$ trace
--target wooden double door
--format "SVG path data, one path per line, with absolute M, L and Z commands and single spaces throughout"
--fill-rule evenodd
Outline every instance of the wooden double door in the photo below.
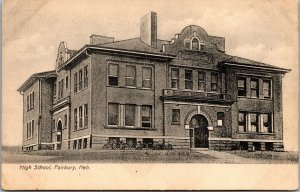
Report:
M 192 128 L 190 133 L 191 139 L 192 144 L 191 142 L 192 147 L 197 148 L 208 148 L 208 139 L 209 135 L 208 128 L 208 122 L 206 118 L 202 115 L 201 115 L 198 114 L 193 116 L 190 122 L 190 128 Z

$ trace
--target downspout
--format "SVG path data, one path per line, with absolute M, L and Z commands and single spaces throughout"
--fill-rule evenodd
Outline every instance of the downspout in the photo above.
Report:
M 70 98 L 70 105 L 69 109 L 68 124 L 68 141 L 69 145 L 68 143 L 68 148 L 71 149 L 71 142 L 70 138 L 71 130 L 71 107 L 72 103 L 71 102 L 72 86 L 71 81 L 72 83 L 71 70 L 70 68 L 69 75 L 70 79 L 69 77 L 69 82 Z
M 166 130 L 165 119 L 165 114 L 166 116 L 165 111 L 165 102 L 166 101 L 162 100 L 163 114 L 163 136 L 165 136 L 165 131 L 166 133 L 165 128 Z M 166 66 L 165 64 L 166 70 L 165 69 L 166 73 L 166 76 L 165 74 L 166 79 L 166 83 L 165 88 L 168 88 L 169 82 L 169 75 L 168 77 L 169 71 L 169 67 L 167 61 L 166 62 Z M 163 94 L 163 89 L 162 92 L 161 94 Z
M 39 79 L 39 84 L 38 82 L 39 88 L 38 86 L 39 92 L 39 113 L 38 124 L 37 133 L 37 137 L 38 151 L 40 148 L 40 130 L 38 129 L 41 129 L 41 117 L 42 117 L 41 113 L 42 109 L 41 110 L 42 106 L 42 102 L 41 93 L 42 95 L 41 86 L 41 79 Z
M 88 77 L 88 82 L 88 86 L 90 86 L 90 92 L 89 97 L 90 95 L 90 100 L 89 100 L 92 105 L 92 86 L 91 88 L 92 83 L 89 82 L 92 78 L 91 77 L 91 73 L 92 69 L 91 71 L 92 63 L 92 55 L 88 54 L 88 52 L 86 49 L 85 54 L 89 57 L 91 57 L 90 66 L 87 68 L 91 70 L 88 71 L 88 76 L 90 75 L 90 77 Z M 92 123 L 91 120 L 87 122 L 89 122 L 89 125 L 88 125 L 90 128 L 90 148 L 92 148 L 92 125 L 91 127 Z M 92 109 L 91 111 L 92 107 L 91 105 L 89 106 L 88 104 L 88 119 L 90 116 L 90 119 L 92 119 L 91 117 Z M 90 110 L 90 114 L 89 116 L 89 112 Z
M 24 108 L 24 102 L 25 104 L 24 97 L 24 92 L 20 91 L 21 96 L 22 94 L 23 100 L 23 108 L 22 123 L 22 134 L 23 132 L 22 139 L 22 151 L 24 151 L 23 147 L 24 143 L 24 136 L 25 138 L 24 129 L 24 118 L 25 120 L 24 115 L 25 117 Z

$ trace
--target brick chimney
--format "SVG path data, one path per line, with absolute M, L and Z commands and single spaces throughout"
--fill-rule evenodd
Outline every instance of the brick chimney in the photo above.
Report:
M 151 12 L 141 18 L 140 23 L 140 40 L 152 47 L 157 48 L 157 13 L 153 12 Z

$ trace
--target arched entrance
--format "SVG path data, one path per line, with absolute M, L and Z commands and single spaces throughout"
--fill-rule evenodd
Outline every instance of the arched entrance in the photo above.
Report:
M 57 141 L 58 142 L 59 142 L 57 145 L 57 149 L 61 149 L 62 135 L 62 123 L 59 119 L 57 126 L 57 139 L 56 137 Z
M 190 129 L 191 127 L 193 131 L 191 131 L 190 136 L 192 139 L 192 146 L 196 148 L 208 148 L 208 138 L 209 134 L 208 129 L 208 121 L 205 116 L 199 114 L 195 114 L 191 119 L 189 125 L 190 123 Z

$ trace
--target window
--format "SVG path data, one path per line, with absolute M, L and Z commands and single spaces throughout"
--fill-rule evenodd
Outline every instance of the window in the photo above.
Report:
M 87 127 L 88 125 L 88 104 L 85 104 L 84 107 L 84 127 Z
M 79 108 L 79 128 L 80 130 L 83 126 L 83 110 L 81 105 Z
M 258 114 L 254 113 L 250 113 L 251 128 L 249 131 L 254 132 L 259 132 L 258 127 Z
M 218 90 L 218 74 L 216 73 L 212 73 L 211 76 L 211 91 L 213 92 L 217 92 Z
M 128 86 L 136 86 L 136 67 L 134 66 L 126 66 L 126 72 L 125 85 Z
M 34 107 L 34 90 L 32 93 L 32 110 Z
M 68 89 L 69 81 L 68 76 L 67 75 L 65 81 L 66 81 L 65 85 L 65 89 Z
M 74 75 L 74 93 L 77 93 L 78 89 L 78 80 L 77 71 Z
M 197 38 L 193 38 L 192 41 L 192 50 L 194 50 L 198 51 L 199 49 L 199 40 Z
M 82 139 L 79 139 L 78 145 L 78 149 L 81 149 L 82 145 Z
M 83 87 L 83 73 L 81 68 L 79 71 L 79 91 L 81 91 Z
M 110 64 L 109 67 L 109 80 L 108 78 L 109 85 L 116 86 L 118 86 L 118 65 L 112 64 Z
M 26 129 L 27 139 L 31 139 L 33 137 L 34 133 L 34 120 L 30 121 L 25 125 L 27 126 Z
M 74 140 L 73 145 L 73 149 L 77 149 L 77 140 Z
M 33 95 L 29 94 L 29 110 L 31 110 L 32 106 L 32 96 Z
M 58 90 L 59 88 L 58 93 L 58 99 L 62 98 L 63 96 L 64 82 L 63 78 L 60 82 L 59 80 L 59 83 Z
M 32 138 L 32 122 L 30 120 L 29 125 L 29 138 Z
M 247 131 L 246 128 L 246 113 L 242 112 L 239 112 L 239 120 L 238 118 L 239 124 L 238 122 L 239 126 L 239 132 L 246 132 Z
M 250 91 L 250 93 L 251 97 L 256 98 L 258 97 L 258 80 L 256 79 L 251 79 L 250 86 L 251 93 Z
M 62 79 L 61 82 L 61 99 L 63 97 L 64 83 L 64 79 Z
M 127 104 L 126 106 L 125 104 L 125 126 L 134 126 L 135 124 L 135 105 L 131 105 Z
M 223 126 L 224 124 L 224 115 L 225 117 L 224 112 L 217 112 L 217 125 L 219 126 Z
M 88 66 L 85 66 L 84 69 L 84 88 L 87 88 L 88 86 Z
M 25 124 L 27 125 L 26 133 L 27 135 L 27 139 L 29 139 L 29 123 Z
M 76 107 L 74 110 L 74 129 L 77 130 L 78 128 L 78 116 L 77 111 L 78 111 Z
M 142 106 L 142 127 L 145 127 L 150 128 L 151 126 L 151 117 L 152 111 L 151 106 Z
M 35 136 L 34 135 L 34 126 L 35 128 L 34 124 L 34 120 L 32 120 L 31 127 L 32 131 L 31 129 L 31 135 L 32 133 L 31 137 Z
M 53 90 L 54 88 L 53 92 L 54 90 L 54 98 L 56 96 L 57 92 L 56 88 L 57 90 L 57 86 L 55 82 L 53 88 L 54 86 Z
M 66 115 L 65 113 L 64 118 L 64 126 L 66 129 L 68 122 L 67 113 Z
M 26 101 L 27 107 L 27 111 L 28 111 L 34 108 L 34 90 L 33 92 L 29 94 L 26 98 L 27 100 Z
M 145 88 L 151 88 L 152 86 L 152 69 L 150 68 L 143 68 L 142 71 L 142 87 Z
M 172 124 L 180 124 L 180 110 L 178 109 L 172 109 Z
M 198 71 L 198 90 L 201 91 L 205 91 L 205 72 L 203 71 Z
M 118 124 L 118 117 L 119 105 L 114 103 L 109 103 L 108 106 L 108 125 L 113 125 L 117 126 Z
M 83 141 L 83 148 L 87 148 L 87 138 L 84 138 Z
M 30 99 L 28 94 L 27 99 L 27 111 L 31 110 L 30 109 L 30 100 L 28 99 Z
M 59 81 L 58 84 L 58 99 L 60 99 L 61 91 L 61 81 Z
M 55 120 L 53 120 L 52 123 L 52 131 L 55 131 L 56 127 L 55 129 Z
M 262 114 L 263 124 L 263 128 L 262 126 L 261 132 L 272 133 L 272 125 L 271 118 L 271 114 Z
M 242 77 L 239 77 L 238 80 L 238 96 L 242 96 L 245 97 L 246 95 L 246 78 Z
M 263 97 L 266 98 L 271 98 L 271 90 L 270 92 L 271 88 L 271 84 L 270 80 L 263 80 Z
M 172 69 L 171 72 L 171 88 L 173 88 L 178 89 L 179 87 L 179 70 L 177 69 Z
M 185 70 L 185 89 L 193 89 L 193 79 L 192 70 Z
M 31 138 L 31 122 L 28 122 L 27 125 L 27 139 Z

